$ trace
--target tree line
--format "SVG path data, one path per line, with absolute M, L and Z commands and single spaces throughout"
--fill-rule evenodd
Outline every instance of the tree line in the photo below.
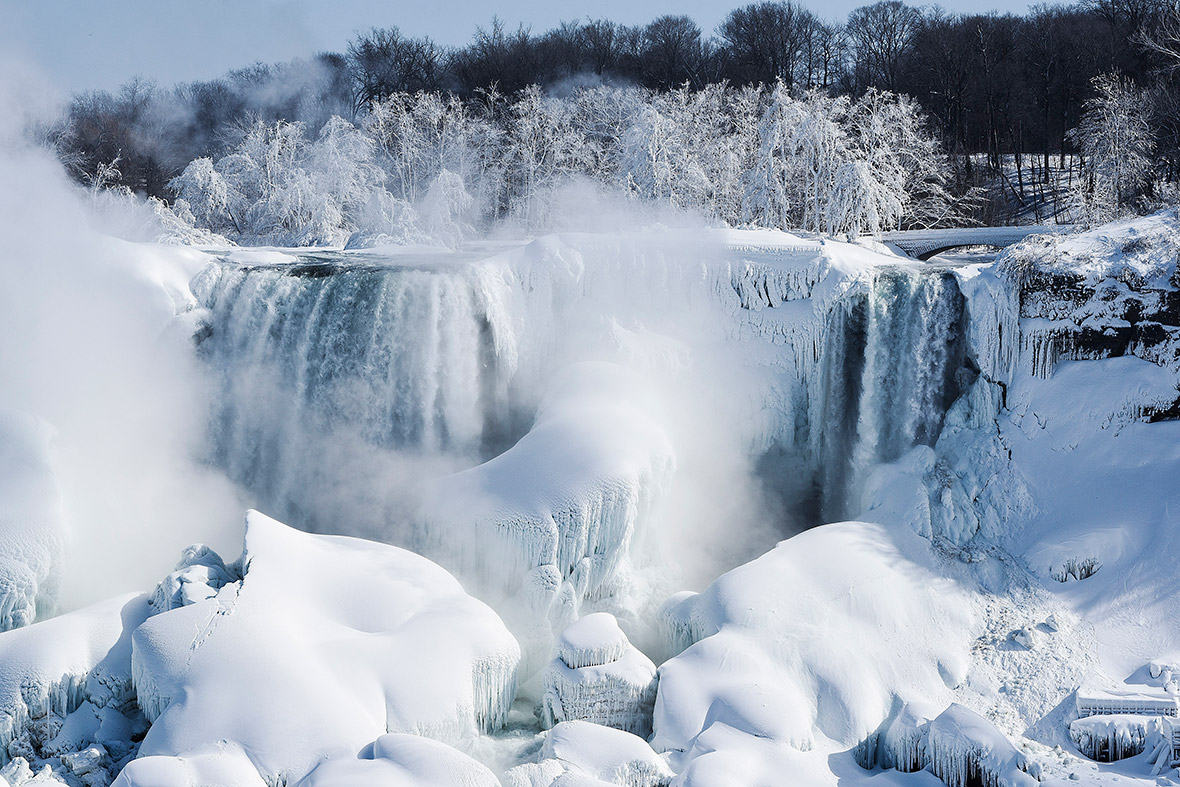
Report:
M 163 88 L 137 78 L 113 93 L 98 91 L 75 95 L 66 121 L 52 133 L 58 150 L 80 179 L 92 181 L 98 174 L 136 192 L 167 200 L 175 199 L 174 181 L 194 159 L 217 161 L 239 147 L 257 125 L 296 124 L 313 139 L 335 116 L 359 128 L 370 127 L 375 107 L 421 93 L 435 95 L 442 104 L 456 102 L 474 117 L 489 117 L 504 130 L 505 109 L 489 109 L 489 95 L 509 106 L 528 99 L 527 92 L 577 105 L 577 95 L 598 88 L 635 92 L 649 108 L 662 93 L 689 102 L 719 85 L 727 96 L 758 85 L 764 96 L 777 89 L 801 102 L 812 93 L 857 104 L 869 93 L 908 95 L 928 120 L 929 131 L 945 155 L 945 188 L 959 218 L 990 223 L 1060 218 L 1076 208 L 1076 193 L 1090 193 L 1092 202 L 1114 199 L 1119 207 L 1153 197 L 1180 172 L 1180 99 L 1172 67 L 1178 60 L 1167 46 L 1178 13 L 1162 0 L 1085 0 L 1068 6 L 1036 6 L 1027 14 L 959 14 L 887 0 L 857 8 L 842 22 L 825 21 L 794 0 L 756 3 L 733 10 L 711 35 L 686 16 L 663 16 L 646 25 L 628 26 L 601 19 L 569 22 L 542 34 L 492 21 L 465 46 L 449 48 L 387 26 L 357 34 L 344 51 L 281 64 L 256 64 L 216 79 Z M 1130 152 L 1142 159 L 1149 148 L 1150 170 L 1105 193 L 1092 163 L 1097 150 L 1082 143 L 1086 117 L 1111 90 L 1149 130 Z M 748 121 L 722 113 L 731 124 Z M 728 221 L 739 213 L 719 211 Z

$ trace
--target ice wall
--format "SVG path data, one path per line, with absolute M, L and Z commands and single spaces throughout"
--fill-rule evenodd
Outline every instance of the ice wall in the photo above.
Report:
M 4 544 L 0 559 L 0 632 L 26 625 L 51 613 L 56 605 L 67 535 L 61 494 L 52 464 L 49 447 L 52 427 L 29 414 L 0 408 L 0 543 Z

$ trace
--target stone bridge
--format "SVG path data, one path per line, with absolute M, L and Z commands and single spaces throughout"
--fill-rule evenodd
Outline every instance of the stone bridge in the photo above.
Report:
M 1074 230 L 1074 225 L 1033 225 L 1029 226 L 994 227 L 974 227 L 886 232 L 881 239 L 912 257 L 925 261 L 938 254 L 957 248 L 976 246 L 1005 247 L 1012 245 L 1033 234 L 1064 233 Z

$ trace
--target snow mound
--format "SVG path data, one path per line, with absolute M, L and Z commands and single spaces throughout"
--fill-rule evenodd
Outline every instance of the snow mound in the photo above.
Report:
M 543 726 L 548 728 L 565 721 L 582 720 L 627 731 L 643 737 L 650 735 L 652 714 L 657 686 L 655 665 L 628 641 L 613 615 L 606 613 L 591 613 L 568 626 L 558 639 L 556 656 L 543 673 L 545 690 L 541 700 L 539 715 Z
M 91 780 L 105 785 L 138 748 L 133 740 L 143 733 L 147 724 L 135 704 L 130 667 L 132 631 L 150 614 L 146 595 L 120 597 L 39 623 L 0 634 L 0 765 L 12 766 L 5 779 L 27 769 L 49 769 L 64 781 L 67 772 L 77 776 L 89 774 Z
M 56 604 L 56 596 L 66 540 L 66 528 L 60 493 L 50 457 L 51 427 L 34 417 L 18 411 L 0 410 L 0 543 L 5 544 L 0 556 L 0 632 L 19 627 L 51 614 Z
M 110 787 L 205 787 L 210 784 L 219 787 L 270 787 L 261 777 L 248 756 L 239 745 L 222 741 L 202 748 L 184 756 L 147 756 L 131 761 L 113 782 Z
M 409 734 L 386 734 L 363 748 L 355 759 L 335 758 L 327 760 L 298 783 L 299 787 L 500 787 L 500 782 L 490 770 L 470 757 L 441 742 Z
M 812 529 L 779 544 L 775 550 L 722 576 L 702 593 L 677 597 L 661 613 L 671 645 L 684 651 L 660 666 L 653 747 L 673 754 L 673 765 L 683 774 L 700 773 L 683 784 L 710 784 L 705 774 L 721 772 L 727 763 L 746 762 L 736 773 L 771 784 L 795 784 L 788 775 L 773 776 L 798 754 L 820 746 L 846 746 L 865 739 L 890 714 L 896 697 L 917 697 L 945 704 L 967 673 L 975 612 L 968 592 L 933 569 L 926 542 L 909 532 L 894 533 L 868 523 L 841 523 Z
M 519 647 L 492 610 L 466 594 L 455 579 L 432 562 L 402 549 L 352 538 L 308 535 L 253 511 L 247 514 L 242 579 L 222 586 L 214 596 L 154 616 L 135 631 L 131 662 L 139 703 L 152 723 L 141 750 L 142 755 L 188 756 L 225 739 L 240 744 L 265 780 L 295 783 L 326 757 L 351 755 L 385 732 L 411 732 L 457 741 L 502 726 L 513 697 Z

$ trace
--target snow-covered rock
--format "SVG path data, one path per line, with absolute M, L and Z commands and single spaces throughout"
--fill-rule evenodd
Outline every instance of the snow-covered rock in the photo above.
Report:
M 51 613 L 56 605 L 61 567 L 67 536 L 60 491 L 53 469 L 50 448 L 51 428 L 44 422 L 26 413 L 0 409 L 0 542 L 5 546 L 0 553 L 0 631 L 24 626 Z
M 160 582 L 151 595 L 150 604 L 155 613 L 163 612 L 216 597 L 219 590 L 227 584 L 241 579 L 241 566 L 235 563 L 228 567 L 219 555 L 205 545 L 195 544 L 185 549 L 173 572 Z
M 584 721 L 570 721 L 557 724 L 546 735 L 537 761 L 516 766 L 504 774 L 505 787 L 552 787 L 607 784 L 625 787 L 665 787 L 674 775 L 666 762 L 642 738 L 624 731 Z
M 203 787 L 210 784 L 219 787 L 269 787 L 241 746 L 234 742 L 220 741 L 181 756 L 154 755 L 141 757 L 130 762 L 112 783 L 111 787 Z
M 539 716 L 544 727 L 549 728 L 561 722 L 580 720 L 624 730 L 646 738 L 651 732 L 651 720 L 657 686 L 655 664 L 631 644 L 613 616 L 608 613 L 591 613 L 568 626 L 558 638 L 555 657 L 543 673 L 545 689 L 541 699 Z
M 191 757 L 226 739 L 240 745 L 265 780 L 296 782 L 326 757 L 349 756 L 385 732 L 412 732 L 456 741 L 502 725 L 513 698 L 519 647 L 491 609 L 467 595 L 449 574 L 426 559 L 397 548 L 356 539 L 303 534 L 258 513 L 247 514 L 242 578 L 221 587 L 215 596 L 155 615 L 135 631 L 131 658 L 137 696 L 152 725 L 141 747 L 142 756 Z
M 622 367 L 604 362 L 571 366 L 553 383 L 531 430 L 509 450 L 486 463 L 438 481 L 430 494 L 427 531 L 419 539 L 426 554 L 435 555 L 462 577 L 470 577 L 495 599 L 516 599 L 505 606 L 517 614 L 508 621 L 523 634 L 525 648 L 535 662 L 549 650 L 553 634 L 575 619 L 588 602 L 625 604 L 635 591 L 630 587 L 633 555 L 642 563 L 643 525 L 662 497 L 675 464 L 672 448 L 656 414 L 657 408 L 639 378 Z
M 569 766 L 571 770 L 609 783 L 629 787 L 654 787 L 666 783 L 673 775 L 666 762 L 640 737 L 623 731 L 583 721 L 571 721 L 558 724 L 548 732 L 542 750 L 542 761 L 557 760 Z

